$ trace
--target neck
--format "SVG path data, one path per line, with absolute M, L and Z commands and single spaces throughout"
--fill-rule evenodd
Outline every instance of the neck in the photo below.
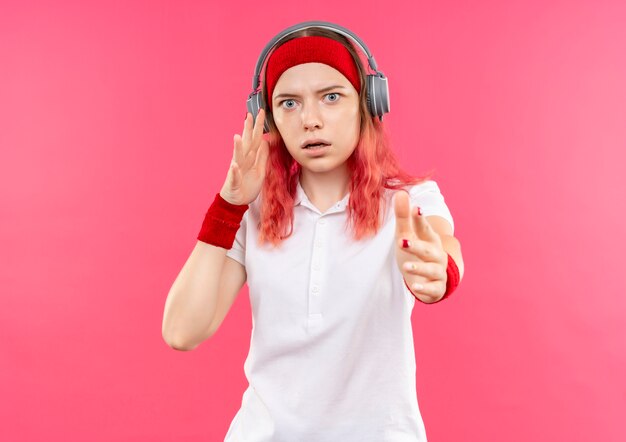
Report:
M 343 199 L 349 191 L 350 181 L 350 176 L 346 165 L 342 168 L 337 168 L 327 172 L 319 173 L 306 169 L 302 168 L 300 175 L 300 183 L 309 200 L 321 211 L 325 210 Z

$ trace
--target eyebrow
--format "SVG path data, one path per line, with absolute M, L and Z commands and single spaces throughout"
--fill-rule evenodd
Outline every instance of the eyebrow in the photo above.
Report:
M 316 93 L 320 93 L 328 91 L 334 89 L 347 89 L 346 87 L 339 85 L 333 85 L 317 90 Z M 275 96 L 274 101 L 278 100 L 279 98 L 292 97 L 299 97 L 299 95 L 292 93 L 282 93 Z

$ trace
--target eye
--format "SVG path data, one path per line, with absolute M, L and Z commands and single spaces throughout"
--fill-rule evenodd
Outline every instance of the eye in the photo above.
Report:
M 292 99 L 287 99 L 280 102 L 279 105 L 284 107 L 288 109 L 292 109 L 293 107 L 293 106 L 282 106 L 286 103 L 288 103 L 290 102 L 294 103 L 294 106 L 295 106 L 295 101 Z
M 330 93 L 325 96 L 329 97 L 329 100 L 332 102 L 338 101 L 340 95 L 337 93 Z M 331 99 L 331 97 L 336 97 L 333 99 Z

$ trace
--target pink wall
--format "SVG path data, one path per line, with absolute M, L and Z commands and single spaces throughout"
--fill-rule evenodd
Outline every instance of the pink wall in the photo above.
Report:
M 161 339 L 161 320 L 167 291 L 195 243 L 204 213 L 223 182 L 232 151 L 232 135 L 240 132 L 254 64 L 261 49 L 274 34 L 300 20 L 330 20 L 354 30 L 366 41 L 390 82 L 392 113 L 385 119 L 403 163 L 415 174 L 436 167 L 438 182 L 453 213 L 466 264 L 465 278 L 452 299 L 436 306 L 417 305 L 413 314 L 418 370 L 418 396 L 430 441 L 626 441 L 626 348 L 623 217 L 626 157 L 626 8 L 623 1 L 524 1 L 355 3 L 319 1 L 303 9 L 302 2 L 280 1 L 271 7 L 237 2 L 42 2 L 0 2 L 0 330 L 0 439 L 15 441 L 57 440 L 72 441 L 222 441 L 246 385 L 243 370 L 251 325 L 246 287 L 217 335 L 192 352 L 174 352 Z

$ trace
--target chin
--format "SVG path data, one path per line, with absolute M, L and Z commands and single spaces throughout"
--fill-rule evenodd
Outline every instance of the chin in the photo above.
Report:
M 306 163 L 308 162 L 301 163 L 302 168 L 304 168 L 312 172 L 316 172 L 320 173 L 324 172 L 328 172 L 338 168 L 339 165 L 334 162 L 324 161 L 320 161 L 316 163 Z

